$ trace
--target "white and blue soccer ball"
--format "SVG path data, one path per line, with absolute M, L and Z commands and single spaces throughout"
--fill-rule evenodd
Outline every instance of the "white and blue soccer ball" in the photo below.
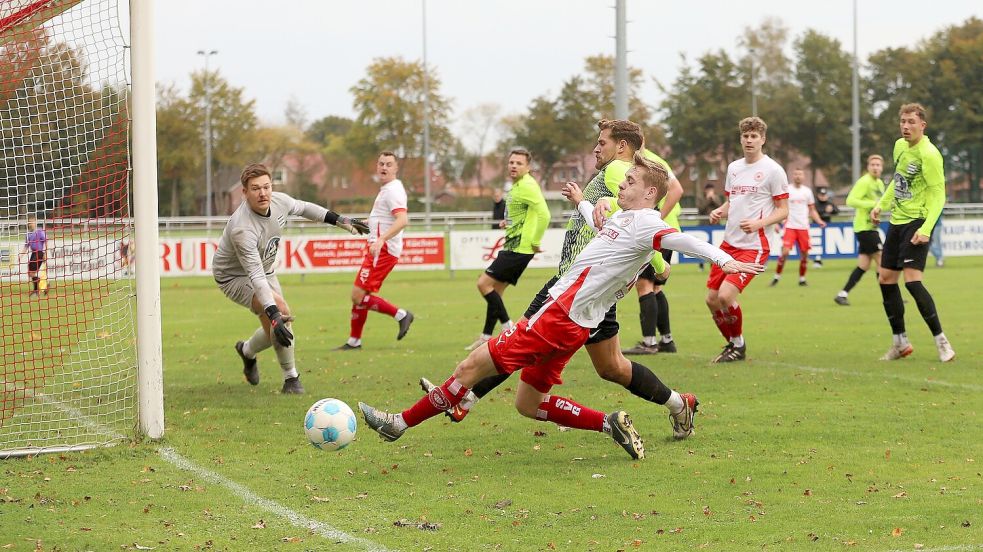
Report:
M 345 402 L 332 398 L 326 398 L 318 401 L 311 406 L 306 414 L 304 423 L 305 433 L 313 446 L 322 450 L 334 451 L 343 449 L 351 443 L 355 436 L 357 425 L 356 418 L 352 410 Z

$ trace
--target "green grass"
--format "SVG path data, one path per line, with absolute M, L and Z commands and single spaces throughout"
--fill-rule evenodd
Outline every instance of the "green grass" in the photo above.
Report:
M 362 352 L 331 353 L 347 336 L 350 275 L 287 277 L 282 280 L 296 317 L 298 363 L 308 394 L 302 397 L 278 395 L 280 377 L 271 351 L 260 356 L 263 381 L 255 388 L 244 383 L 232 343 L 251 334 L 256 320 L 228 301 L 208 279 L 171 279 L 162 281 L 167 439 L 95 451 L 0 461 L 0 550 L 79 549 L 116 550 L 140 545 L 162 550 L 217 549 L 356 550 L 300 528 L 161 458 L 157 447 L 171 447 L 188 459 L 294 511 L 393 550 L 624 550 L 782 548 L 792 550 L 862 549 L 971 548 L 983 544 L 983 385 L 979 377 L 983 359 L 977 312 L 982 258 L 953 258 L 943 270 L 929 269 L 926 280 L 958 356 L 954 364 L 939 364 L 932 339 L 906 292 L 908 328 L 916 353 L 892 364 L 876 360 L 891 342 L 874 277 L 867 274 L 844 309 L 831 301 L 853 266 L 849 261 L 829 262 L 824 270 L 809 269 L 809 288 L 795 286 L 795 262 L 778 288 L 767 288 L 769 275 L 759 278 L 742 298 L 750 360 L 736 365 L 709 365 L 722 342 L 703 304 L 704 276 L 693 265 L 677 266 L 667 289 L 679 354 L 640 358 L 673 388 L 695 392 L 702 402 L 694 438 L 673 442 L 664 407 L 643 402 L 616 385 L 598 379 L 583 351 L 574 357 L 557 392 L 601 410 L 627 409 L 646 440 L 647 460 L 635 462 L 604 435 L 568 430 L 521 418 L 510 405 L 515 386 L 508 383 L 485 399 L 463 424 L 451 425 L 443 416 L 414 429 L 395 443 L 385 443 L 363 425 L 354 444 L 340 453 L 323 453 L 307 445 L 301 424 L 308 405 L 327 395 L 399 410 L 420 396 L 417 378 L 445 379 L 483 323 L 484 304 L 473 286 L 478 273 L 395 272 L 382 295 L 416 312 L 417 320 L 405 341 L 395 342 L 396 323 L 371 313 Z M 533 269 L 504 297 L 514 317 L 519 315 L 550 272 Z M 621 303 L 622 340 L 629 345 L 639 338 L 635 296 Z M 441 524 L 435 532 L 393 525 L 400 519 Z

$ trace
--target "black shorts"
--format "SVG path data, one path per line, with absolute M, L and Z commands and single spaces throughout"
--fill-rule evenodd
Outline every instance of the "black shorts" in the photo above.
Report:
M 653 283 L 654 285 L 659 286 L 666 285 L 667 279 L 658 279 L 651 263 L 648 263 L 639 275 L 639 279 L 643 279 Z M 669 264 L 672 254 L 672 250 L 662 250 L 662 256 L 666 263 Z
M 500 251 L 490 266 L 484 272 L 497 281 L 516 285 L 519 279 L 529 263 L 533 258 L 535 254 L 526 254 L 507 251 Z
M 619 333 L 620 326 L 617 320 L 616 303 L 607 312 L 604 318 L 597 328 L 591 330 L 585 345 L 597 343 L 611 338 L 615 336 Z M 549 280 L 537 294 L 524 315 L 525 318 L 530 318 L 541 309 L 549 297 L 548 290 L 558 281 L 559 277 L 555 276 Z
M 876 230 L 869 230 L 856 233 L 856 237 L 858 244 L 858 254 L 871 255 L 876 254 L 882 250 L 882 244 L 879 232 Z
M 46 259 L 45 251 L 32 251 L 29 258 L 28 265 L 28 272 L 37 272 Z
M 925 269 L 929 248 L 929 242 L 915 246 L 910 241 L 916 232 L 924 223 L 924 219 L 917 219 L 908 223 L 900 225 L 890 224 L 886 235 L 881 258 L 881 267 L 890 270 L 900 271 L 906 268 L 911 268 L 921 271 Z

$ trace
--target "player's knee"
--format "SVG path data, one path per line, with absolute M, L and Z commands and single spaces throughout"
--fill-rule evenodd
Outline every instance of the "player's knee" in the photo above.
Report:
M 351 300 L 353 305 L 357 305 L 361 303 L 365 296 L 366 292 L 359 288 L 353 288 L 351 295 Z
M 515 405 L 516 410 L 523 416 L 528 418 L 537 419 L 538 405 L 527 404 L 520 402 L 517 398 Z
M 618 359 L 609 359 L 601 363 L 595 364 L 595 370 L 600 377 L 605 380 L 617 383 L 621 383 L 625 378 L 627 367 L 628 373 L 628 379 L 630 382 L 630 362 L 622 357 Z M 619 361 L 624 359 L 624 363 Z

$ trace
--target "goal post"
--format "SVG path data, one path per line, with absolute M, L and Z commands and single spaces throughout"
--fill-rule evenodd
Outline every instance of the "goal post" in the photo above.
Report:
M 158 247 L 152 0 L 48 0 L 0 0 L 0 458 L 49 452 L 79 450 L 147 437 L 155 439 L 163 435 L 162 367 L 159 278 L 156 254 Z M 135 251 L 144 261 L 134 261 Z

